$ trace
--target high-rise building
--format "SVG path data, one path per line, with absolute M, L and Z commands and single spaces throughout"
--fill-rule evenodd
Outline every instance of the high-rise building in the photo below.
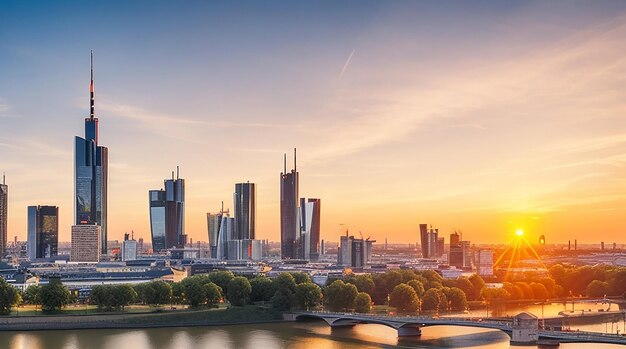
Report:
M 230 217 L 229 216 L 228 212 L 221 214 L 221 220 L 218 235 L 217 251 L 216 258 L 221 259 L 239 259 L 234 256 L 229 255 L 229 242 L 233 240 L 234 229 L 235 225 L 235 219 Z M 241 253 L 239 252 L 233 252 L 236 253 Z
M 420 243 L 422 255 L 423 258 L 430 258 L 429 251 L 429 236 L 428 225 L 426 224 L 421 224 L 419 225 L 420 233 Z
M 135 260 L 137 259 L 138 249 L 137 241 L 132 236 L 129 240 L 129 234 L 125 232 L 124 236 L 124 240 L 122 244 L 122 261 L 130 261 Z
M 6 185 L 6 179 L 3 173 L 3 180 L 1 185 L 0 183 L 0 259 L 4 258 L 7 252 L 6 248 L 7 244 L 7 233 L 8 211 L 8 185 Z
M 315 261 L 319 259 L 320 251 L 319 240 L 320 242 L 320 224 L 321 214 L 320 208 L 321 200 L 314 198 L 307 199 L 302 197 L 300 200 L 300 218 L 301 230 L 299 235 L 297 244 L 298 248 L 297 258 Z
M 225 258 L 227 251 L 226 242 L 232 238 L 234 224 L 228 225 L 231 220 L 225 220 L 224 217 L 230 219 L 228 210 L 225 211 L 222 204 L 222 209 L 218 214 L 207 213 L 208 238 L 210 249 L 210 258 Z M 223 221 L 227 225 L 223 227 L 222 226 Z
M 445 245 L 445 238 L 443 237 L 439 237 L 437 238 L 436 255 L 438 257 L 442 257 L 440 256 L 444 255 Z
M 235 184 L 234 202 L 235 228 L 235 239 L 245 240 L 246 239 L 255 239 L 256 223 L 256 192 L 254 183 L 246 182 L 248 183 L 239 183 Z
M 483 276 L 493 276 L 493 250 L 489 249 L 481 249 L 478 251 L 477 266 L 477 271 L 478 275 Z
M 41 258 L 48 258 L 58 255 L 58 207 L 54 206 L 29 206 L 27 209 L 28 216 L 27 227 L 27 236 L 28 256 L 30 260 Z
M 154 251 L 158 251 L 176 247 L 184 247 L 187 242 L 187 236 L 185 233 L 184 209 L 185 197 L 185 190 L 184 179 L 179 177 L 179 169 L 177 166 L 176 177 L 172 171 L 172 178 L 164 180 L 164 189 L 149 191 L 149 201 L 152 243 Z
M 429 231 L 428 236 L 428 258 L 438 258 L 437 251 L 438 233 L 438 229 L 432 229 L 432 227 Z
M 461 246 L 463 257 L 463 268 L 467 269 L 472 268 L 472 257 L 471 248 L 470 250 L 471 245 L 470 241 L 461 241 Z
M 102 227 L 98 225 L 74 225 L 71 229 L 71 248 L 70 261 L 77 262 L 99 262 L 101 254 L 102 236 Z
M 464 262 L 463 247 L 462 249 L 459 233 L 455 232 L 450 235 L 450 242 L 449 253 L 448 264 L 457 268 L 463 268 Z
M 91 225 L 96 224 L 101 226 L 102 236 L 100 249 L 102 254 L 106 255 L 107 251 L 107 207 L 108 159 L 108 148 L 99 145 L 99 121 L 95 114 L 95 103 L 93 69 L 93 54 L 91 54 L 90 112 L 90 116 L 85 119 L 85 138 L 75 136 L 75 225 Z
M 299 175 L 296 166 L 296 149 L 294 149 L 294 168 L 287 174 L 286 153 L 284 159 L 284 172 L 281 173 L 280 193 L 281 239 L 281 257 L 284 259 L 293 259 L 298 258 L 297 247 L 297 238 L 300 232 L 299 215 Z
M 372 255 L 372 247 L 375 240 L 363 239 L 364 238 L 357 239 L 353 236 L 349 236 L 346 232 L 346 235 L 340 237 L 340 243 L 338 251 L 338 265 L 356 268 L 360 268 L 370 263 Z

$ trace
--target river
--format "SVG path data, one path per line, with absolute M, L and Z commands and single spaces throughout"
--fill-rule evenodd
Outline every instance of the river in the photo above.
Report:
M 398 338 L 396 330 L 380 325 L 358 325 L 352 328 L 332 329 L 323 322 L 297 322 L 250 325 L 238 325 L 214 327 L 172 328 L 125 330 L 82 330 L 15 332 L 0 332 L 0 349 L 194 349 L 225 348 L 242 349 L 246 348 L 267 349 L 299 348 L 304 349 L 343 348 L 372 348 L 399 347 L 442 348 L 477 347 L 490 349 L 509 348 L 509 337 L 501 331 L 448 326 L 436 326 L 423 328 L 421 338 Z M 590 344 L 561 344 L 560 349 L 590 348 Z M 593 344 L 593 349 L 614 348 L 625 348 L 617 345 Z

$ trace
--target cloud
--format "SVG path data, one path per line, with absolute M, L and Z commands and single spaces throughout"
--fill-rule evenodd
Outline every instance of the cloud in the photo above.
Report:
M 341 80 L 350 64 L 353 57 L 355 53 L 355 49 L 353 49 L 348 57 L 341 70 L 339 77 Z

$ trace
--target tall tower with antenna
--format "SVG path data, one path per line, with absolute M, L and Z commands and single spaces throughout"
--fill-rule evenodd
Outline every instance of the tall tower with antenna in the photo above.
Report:
M 4 257 L 6 255 L 7 237 L 8 208 L 8 185 L 6 185 L 6 180 L 5 175 L 3 172 L 2 182 L 0 185 L 0 256 Z
M 101 255 L 107 255 L 107 240 L 108 168 L 108 148 L 99 144 L 99 120 L 95 115 L 94 69 L 93 62 L 93 52 L 90 52 L 90 114 L 85 120 L 85 137 L 75 136 L 75 180 L 74 184 L 75 196 L 75 225 L 97 225 L 101 227 L 102 237 L 101 246 Z
M 300 232 L 299 211 L 299 176 L 296 165 L 297 160 L 296 150 L 294 147 L 294 168 L 287 174 L 287 157 L 285 153 L 284 158 L 284 171 L 280 175 L 280 207 L 281 229 L 281 257 L 284 259 L 293 259 L 298 258 L 297 239 Z

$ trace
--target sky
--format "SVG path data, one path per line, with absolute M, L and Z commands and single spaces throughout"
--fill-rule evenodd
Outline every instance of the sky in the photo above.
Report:
M 231 208 L 235 182 L 257 182 L 257 238 L 279 241 L 279 177 L 286 152 L 292 168 L 292 148 L 297 147 L 301 197 L 319 197 L 322 201 L 322 239 L 337 241 L 343 229 L 389 243 L 417 242 L 419 223 L 428 223 L 445 235 L 459 229 L 467 239 L 477 243 L 506 243 L 517 229 L 523 228 L 531 241 L 544 233 L 548 244 L 577 239 L 579 243 L 626 242 L 626 1 L 457 1 L 183 1 L 4 1 L 0 2 L 0 171 L 5 171 L 9 190 L 9 238 L 26 239 L 27 205 L 56 205 L 60 207 L 60 241 L 68 241 L 73 217 L 73 136 L 83 135 L 84 119 L 89 113 L 89 50 L 94 50 L 96 115 L 100 120 L 100 143 L 109 148 L 109 239 L 121 239 L 126 231 L 150 240 L 148 189 L 159 189 L 178 164 L 186 185 L 186 232 L 195 241 L 207 241 L 206 213 Z

